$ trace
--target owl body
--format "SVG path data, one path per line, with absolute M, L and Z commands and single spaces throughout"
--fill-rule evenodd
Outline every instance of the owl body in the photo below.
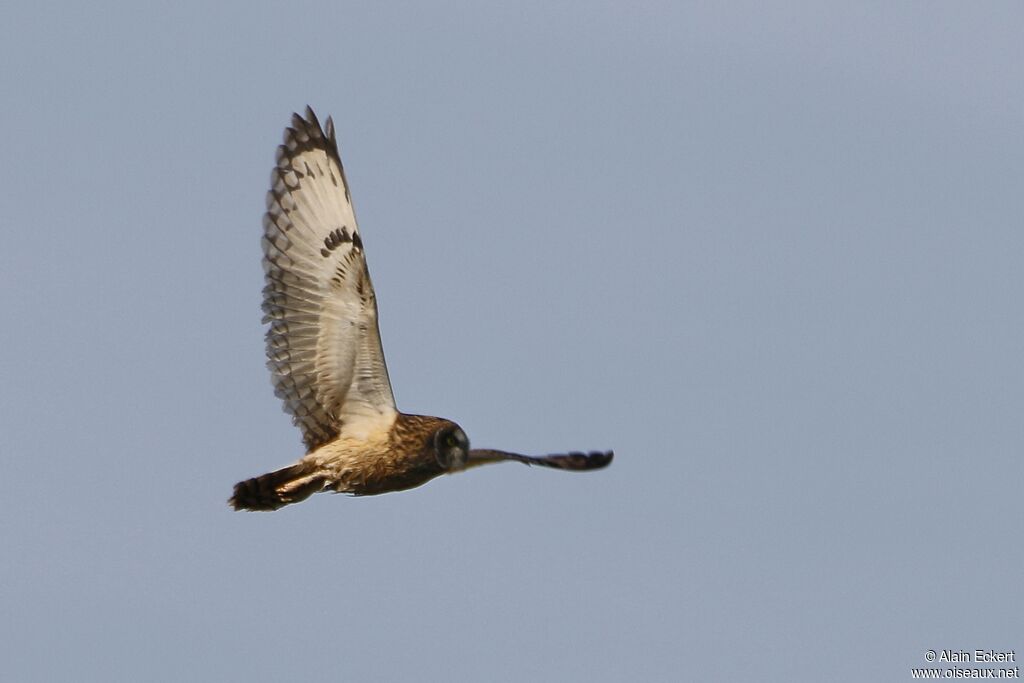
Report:
M 306 462 L 325 476 L 324 488 L 336 492 L 357 495 L 373 495 L 390 491 L 402 491 L 419 486 L 447 471 L 440 463 L 434 451 L 433 436 L 445 426 L 458 427 L 450 421 L 440 418 L 399 413 L 387 431 L 376 430 L 367 439 L 359 435 L 342 434 L 338 439 L 321 447 L 304 457 L 300 462 Z

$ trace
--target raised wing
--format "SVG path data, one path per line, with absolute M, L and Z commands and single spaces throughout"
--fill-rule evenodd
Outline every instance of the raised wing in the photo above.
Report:
M 268 363 L 277 396 L 283 400 L 285 411 L 291 414 L 309 451 L 335 438 L 347 422 L 370 419 L 390 423 L 397 414 L 380 341 L 375 294 L 366 265 L 363 247 L 338 149 L 332 120 L 327 118 L 325 133 L 312 110 L 307 107 L 304 118 L 295 113 L 277 152 L 264 219 L 263 262 L 266 280 L 263 303 L 264 323 L 271 323 L 266 335 Z

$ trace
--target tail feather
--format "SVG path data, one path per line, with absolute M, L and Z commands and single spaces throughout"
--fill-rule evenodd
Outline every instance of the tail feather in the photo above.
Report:
M 276 510 L 286 505 L 304 500 L 316 492 L 323 490 L 326 480 L 307 464 L 300 463 L 282 469 L 240 482 L 235 485 L 233 495 L 228 502 L 235 510 L 266 511 Z

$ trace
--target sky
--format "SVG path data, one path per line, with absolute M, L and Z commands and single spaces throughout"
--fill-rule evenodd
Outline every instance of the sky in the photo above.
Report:
M 4 468 L 0 515 L 0 678 L 22 681 L 341 681 L 908 680 L 930 650 L 1017 650 L 1024 658 L 1024 496 L 1024 325 L 1020 306 L 1024 275 L 1024 10 L 1019 3 L 248 3 L 10 3 L 0 24 L 2 248 L 0 252 L 0 445 Z M 379 304 L 383 345 L 399 409 L 456 419 L 475 445 L 535 453 L 614 448 L 610 468 L 582 475 L 506 464 L 440 478 L 412 491 L 366 498 L 322 494 L 273 514 L 235 513 L 225 504 L 234 482 L 289 464 L 303 454 L 299 434 L 273 395 L 262 349 L 260 221 L 275 149 L 291 113 L 307 106 L 334 118 Z

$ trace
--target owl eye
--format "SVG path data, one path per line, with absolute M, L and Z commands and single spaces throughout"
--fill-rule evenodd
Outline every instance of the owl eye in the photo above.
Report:
M 460 469 L 464 467 L 468 453 L 468 441 L 462 431 L 456 427 L 443 429 L 435 433 L 434 440 L 434 454 L 439 464 L 446 469 Z

